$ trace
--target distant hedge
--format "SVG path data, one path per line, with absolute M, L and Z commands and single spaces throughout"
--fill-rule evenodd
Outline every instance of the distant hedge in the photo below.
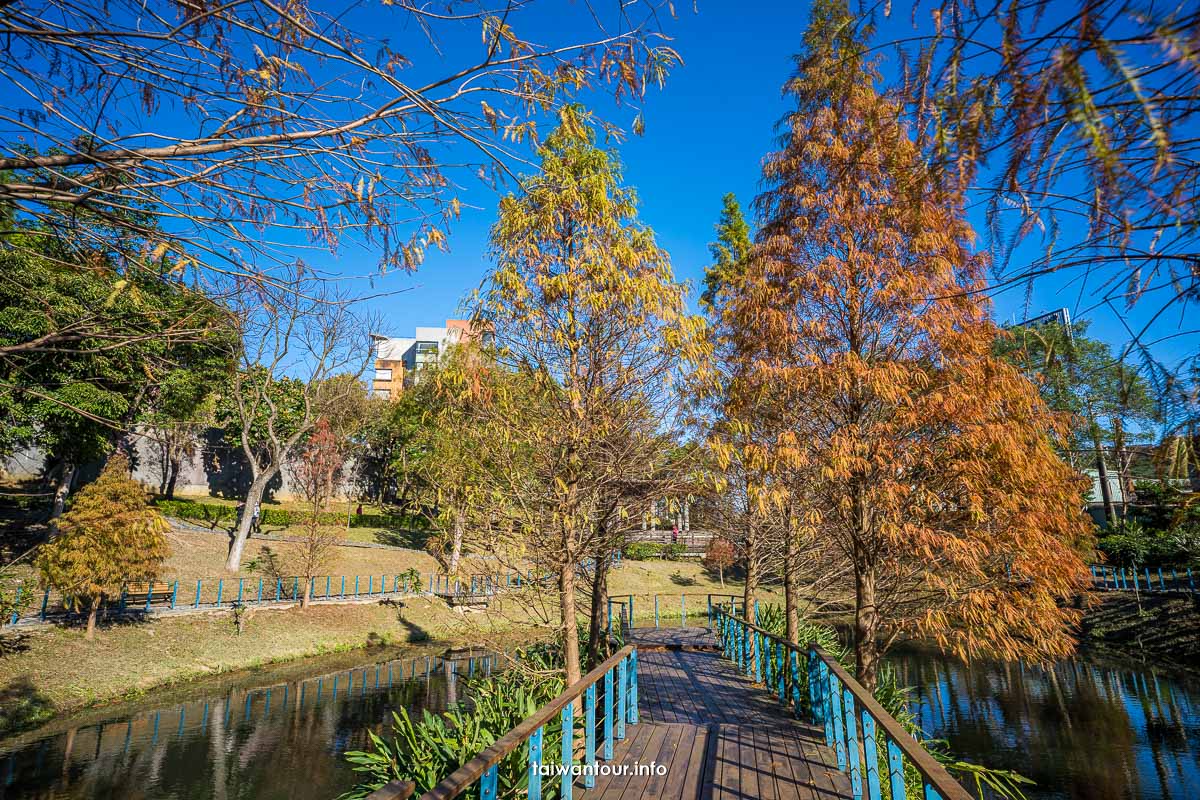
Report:
M 161 513 L 181 519 L 202 522 L 214 527 L 221 523 L 233 524 L 236 520 L 236 507 L 194 500 L 182 499 L 167 500 L 162 498 L 154 503 Z M 350 514 L 350 527 L 406 529 L 423 529 L 428 526 L 423 519 L 405 515 L 369 514 L 356 515 Z M 261 511 L 261 524 L 285 527 L 300 523 L 306 519 L 305 513 L 265 507 Z M 323 512 L 319 515 L 320 523 L 328 525 L 345 525 L 348 514 L 339 511 Z

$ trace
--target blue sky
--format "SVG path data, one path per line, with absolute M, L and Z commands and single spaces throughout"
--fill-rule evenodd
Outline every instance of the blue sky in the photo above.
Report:
M 631 137 L 617 149 L 625 167 L 625 182 L 636 188 L 642 201 L 641 220 L 656 231 L 660 244 L 670 253 L 677 276 L 698 284 L 709 259 L 707 250 L 724 193 L 733 191 L 746 207 L 757 193 L 761 158 L 774 147 L 774 125 L 788 107 L 779 94 L 807 23 L 808 3 L 772 3 L 770 9 L 726 2 L 707 2 L 693 12 L 689 4 L 680 3 L 678 18 L 663 23 L 685 63 L 674 70 L 664 90 L 651 89 L 644 105 L 645 135 Z M 464 294 L 477 287 L 486 272 L 486 235 L 494 216 L 498 193 L 479 183 L 465 182 L 460 197 L 468 206 L 451 236 L 449 253 L 432 252 L 415 275 L 388 275 L 379 285 L 401 292 L 374 303 L 384 318 L 383 331 L 392 335 L 409 335 L 414 326 L 436 324 L 455 313 Z M 1111 308 L 1096 308 L 1091 287 L 1081 287 L 1075 275 L 1054 275 L 1029 286 L 1021 284 L 994 295 L 996 317 L 1003 321 L 1068 306 L 1074 316 L 1093 320 L 1092 333 L 1118 347 L 1130 337 L 1118 316 Z M 1169 366 L 1200 349 L 1196 335 L 1162 341 L 1153 350 Z M 595 98 L 595 108 L 608 119 L 628 129 L 636 110 Z M 375 262 L 375 254 L 345 250 L 338 260 L 343 271 L 368 272 Z M 1126 316 L 1128 324 L 1137 329 L 1159 305 L 1152 295 Z M 881 21 L 886 33 L 901 36 L 911 32 L 907 8 L 895 19 Z M 1181 322 L 1178 315 L 1158 322 L 1158 333 L 1173 333 Z M 972 211 L 971 220 L 982 233 L 984 221 L 983 211 Z M 1033 257 L 1036 247 L 1020 252 Z

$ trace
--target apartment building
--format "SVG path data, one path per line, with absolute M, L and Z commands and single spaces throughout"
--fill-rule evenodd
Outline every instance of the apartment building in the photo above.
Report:
M 468 320 L 447 319 L 443 327 L 415 327 L 413 337 L 389 337 L 377 334 L 371 335 L 376 357 L 374 374 L 371 386 L 373 395 L 388 398 L 395 398 L 407 387 L 419 382 L 421 369 L 437 363 L 453 344 L 475 337 Z

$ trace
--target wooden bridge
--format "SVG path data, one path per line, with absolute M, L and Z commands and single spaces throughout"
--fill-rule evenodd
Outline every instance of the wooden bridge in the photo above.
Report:
M 477 787 L 481 800 L 550 795 L 614 800 L 687 799 L 856 800 L 970 800 L 970 796 L 861 686 L 818 646 L 794 646 L 714 606 L 703 627 L 633 629 L 624 648 L 423 795 L 422 800 L 449 800 Z M 415 794 L 414 784 L 396 780 L 372 794 L 367 800 L 403 800 Z

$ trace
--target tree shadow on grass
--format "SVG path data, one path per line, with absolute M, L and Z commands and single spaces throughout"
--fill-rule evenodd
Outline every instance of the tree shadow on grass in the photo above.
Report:
M 428 530 L 401 529 L 397 528 L 381 530 L 375 536 L 377 543 L 395 547 L 400 547 L 418 550 L 424 550 L 432 532 Z
M 0 738 L 35 726 L 49 719 L 54 713 L 54 706 L 50 699 L 37 690 L 28 676 L 19 676 L 0 688 Z
M 404 601 L 387 598 L 380 601 L 381 605 L 389 606 L 395 608 L 397 612 L 397 621 L 404 630 L 403 641 L 414 643 L 428 641 L 431 637 L 428 631 L 419 625 L 405 618 L 404 611 L 405 605 Z
M 672 583 L 682 587 L 689 587 L 698 585 L 698 581 L 694 577 L 684 575 L 680 572 L 676 571 L 669 576 Z

